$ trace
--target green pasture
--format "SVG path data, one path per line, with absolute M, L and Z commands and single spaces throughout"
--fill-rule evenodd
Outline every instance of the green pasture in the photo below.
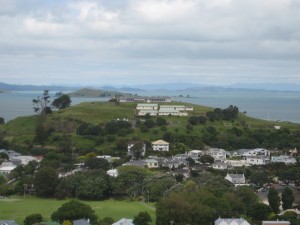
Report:
M 28 197 L 27 195 L 25 199 L 18 196 L 5 199 L 0 199 L 0 220 L 15 220 L 18 224 L 22 224 L 25 217 L 29 215 L 34 213 L 38 213 L 42 215 L 46 221 L 50 221 L 50 217 L 52 213 L 56 210 L 63 204 L 69 200 L 44 199 L 33 197 Z M 152 224 L 155 224 L 155 209 L 153 205 L 140 201 L 134 201 L 124 200 L 122 201 L 110 199 L 111 200 L 95 201 L 81 201 L 91 206 L 95 211 L 98 218 L 109 217 L 113 218 L 116 221 L 122 218 L 132 218 L 136 215 L 141 211 L 147 211 L 151 215 L 152 219 Z

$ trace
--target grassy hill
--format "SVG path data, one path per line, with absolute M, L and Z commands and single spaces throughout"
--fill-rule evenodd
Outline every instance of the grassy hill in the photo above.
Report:
M 287 122 L 280 122 L 266 121 L 249 117 L 243 113 L 239 113 L 237 119 L 233 121 L 218 121 L 212 122 L 208 121 L 205 125 L 195 125 L 191 130 L 187 130 L 188 120 L 190 116 L 198 116 L 205 115 L 207 111 L 214 110 L 211 108 L 194 104 L 194 111 L 189 112 L 189 117 L 165 116 L 168 125 L 163 127 L 156 126 L 152 128 L 147 132 L 142 132 L 139 128 L 135 127 L 125 134 L 118 133 L 105 136 L 101 135 L 96 137 L 86 136 L 80 136 L 76 134 L 76 128 L 84 122 L 95 125 L 100 125 L 102 128 L 108 122 L 114 120 L 121 120 L 125 119 L 134 124 L 139 118 L 134 115 L 136 103 L 122 103 L 118 105 L 111 102 L 95 102 L 97 101 L 78 104 L 69 108 L 53 112 L 53 113 L 43 117 L 35 116 L 20 117 L 7 123 L 7 124 L 0 126 L 0 132 L 5 139 L 16 145 L 25 146 L 32 145 L 35 134 L 35 130 L 37 125 L 42 123 L 44 127 L 49 127 L 54 130 L 49 137 L 45 145 L 54 147 L 58 146 L 64 134 L 70 135 L 72 141 L 72 145 L 77 148 L 86 148 L 95 149 L 103 152 L 109 149 L 113 149 L 118 139 L 132 139 L 133 137 L 151 141 L 164 138 L 162 137 L 167 131 L 179 137 L 181 135 L 188 135 L 204 139 L 206 128 L 213 127 L 217 130 L 222 140 L 222 134 L 226 134 L 234 127 L 243 131 L 246 125 L 248 131 L 260 129 L 263 130 L 275 130 L 274 126 L 281 126 L 281 128 L 287 128 L 290 130 L 300 130 L 300 124 L 296 124 Z M 176 103 L 172 102 L 167 104 L 176 104 L 181 105 L 186 103 Z M 177 143 L 180 140 L 173 140 Z M 157 119 L 152 117 L 153 120 Z

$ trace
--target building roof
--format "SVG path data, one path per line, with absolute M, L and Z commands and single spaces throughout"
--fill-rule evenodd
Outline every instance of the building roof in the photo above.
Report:
M 134 225 L 133 222 L 133 220 L 131 219 L 122 218 L 122 219 L 112 224 L 113 225 Z
M 169 144 L 169 143 L 162 140 L 158 140 L 150 143 L 153 143 L 151 144 L 158 145 L 164 145 Z
M 19 225 L 13 220 L 0 220 L 0 225 Z
M 289 225 L 291 223 L 288 221 L 262 221 L 262 224 L 285 224 Z
M 161 108 L 160 106 L 159 113 L 178 113 L 181 112 L 177 109 L 167 108 Z
M 137 104 L 137 107 L 158 107 L 158 104 Z
M 222 223 L 223 225 L 225 221 L 225 224 L 230 225 L 234 225 L 232 224 L 237 225 L 235 224 L 242 225 L 250 225 L 245 219 L 241 218 L 227 218 L 221 219 L 223 218 L 219 218 L 215 221 L 215 225 L 220 225 Z
M 5 167 L 0 167 L 0 171 L 11 171 L 17 167 L 15 166 L 3 166 Z
M 244 178 L 244 174 L 227 174 L 227 176 L 229 176 L 234 179 L 239 179 Z

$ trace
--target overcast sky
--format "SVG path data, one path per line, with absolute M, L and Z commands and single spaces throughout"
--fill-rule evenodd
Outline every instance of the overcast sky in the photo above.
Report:
M 179 82 L 184 81 L 205 84 L 258 83 L 262 82 L 281 83 L 300 83 L 300 0 L 101 0 L 97 1 L 65 0 L 0 0 L 0 82 L 20 84 L 65 84 L 74 85 L 139 84 L 163 82 Z

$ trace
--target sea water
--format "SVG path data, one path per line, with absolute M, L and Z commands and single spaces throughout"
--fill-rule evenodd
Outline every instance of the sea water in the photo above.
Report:
M 300 93 L 296 92 L 266 92 L 260 91 L 256 92 L 252 91 L 227 92 L 189 92 L 167 91 L 145 91 L 132 93 L 147 96 L 171 96 L 174 101 L 188 102 L 212 107 L 227 108 L 230 104 L 238 107 L 240 112 L 247 112 L 247 115 L 253 117 L 267 120 L 280 121 L 287 121 L 300 123 Z M 0 117 L 4 118 L 6 122 L 19 116 L 34 115 L 32 100 L 38 96 L 41 96 L 42 92 L 27 92 L 18 92 L 4 93 L 0 94 Z M 101 101 L 107 101 L 107 98 L 87 98 L 71 97 L 73 106 L 82 102 Z M 51 100 L 53 100 L 55 96 L 51 96 Z M 177 97 L 180 95 L 185 97 Z

